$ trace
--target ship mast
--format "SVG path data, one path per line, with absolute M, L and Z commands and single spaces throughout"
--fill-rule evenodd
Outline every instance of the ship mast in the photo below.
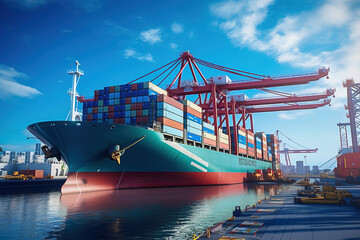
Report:
M 68 74 L 73 76 L 72 89 L 69 89 L 68 92 L 71 98 L 71 108 L 68 117 L 70 116 L 70 121 L 81 121 L 82 116 L 81 112 L 78 111 L 76 103 L 77 103 L 77 99 L 76 98 L 80 96 L 76 91 L 76 88 L 80 78 L 80 76 L 84 75 L 84 72 L 78 68 L 80 64 L 77 60 L 75 61 L 76 69 L 71 69 L 67 71 Z

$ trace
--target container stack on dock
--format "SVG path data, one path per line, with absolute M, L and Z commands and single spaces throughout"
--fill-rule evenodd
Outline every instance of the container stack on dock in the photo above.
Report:
M 272 154 L 271 147 L 270 146 L 266 147 L 268 148 L 268 159 L 271 163 L 272 161 L 273 157 L 272 159 Z
M 199 106 L 188 100 L 183 100 L 182 102 L 184 106 L 184 126 L 186 130 L 186 136 L 184 136 L 184 140 L 185 139 L 196 142 L 199 144 L 203 143 L 202 142 L 202 110 Z

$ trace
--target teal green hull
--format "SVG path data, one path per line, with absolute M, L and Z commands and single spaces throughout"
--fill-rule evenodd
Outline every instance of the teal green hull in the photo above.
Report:
M 117 185 L 112 184 L 111 188 L 145 187 L 197 185 L 229 184 L 243 182 L 246 178 L 246 172 L 253 172 L 257 169 L 264 169 L 271 168 L 271 162 L 252 159 L 193 146 L 164 140 L 163 134 L 150 129 L 134 126 L 102 123 L 96 124 L 89 122 L 44 122 L 32 124 L 28 128 L 35 136 L 48 145 L 57 148 L 60 152 L 64 161 L 69 165 L 70 178 L 76 173 L 76 181 L 75 185 L 79 186 L 78 176 L 81 175 L 85 178 L 97 178 L 116 179 Z M 145 138 L 127 149 L 120 157 L 120 164 L 108 157 L 108 149 L 115 145 L 119 145 L 123 149 L 133 144 L 144 136 Z M 131 182 L 123 184 L 125 179 Z M 173 177 L 179 178 L 174 182 Z M 156 183 L 149 183 L 150 179 Z

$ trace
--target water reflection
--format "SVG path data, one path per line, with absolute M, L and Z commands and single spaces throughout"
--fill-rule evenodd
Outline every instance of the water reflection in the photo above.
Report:
M 252 185 L 239 184 L 235 185 L 167 188 L 135 189 L 90 193 L 75 195 L 61 195 L 61 204 L 67 208 L 67 214 L 60 230 L 50 232 L 48 238 L 67 239 L 75 238 L 80 239 L 90 238 L 103 239 L 190 239 L 192 234 L 202 232 L 210 225 L 225 220 L 231 216 L 234 206 L 239 205 L 243 209 L 247 205 L 251 205 L 266 195 L 274 194 L 279 187 L 275 185 Z

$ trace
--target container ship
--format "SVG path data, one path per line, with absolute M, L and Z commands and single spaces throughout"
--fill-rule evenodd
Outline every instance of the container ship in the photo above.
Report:
M 222 125 L 216 114 L 221 114 L 220 110 L 209 118 L 209 112 L 202 106 L 186 99 L 177 97 L 170 89 L 165 90 L 149 81 L 107 87 L 95 91 L 92 99 L 83 100 L 82 121 L 77 121 L 73 115 L 72 121 L 52 121 L 36 123 L 28 126 L 28 130 L 46 145 L 43 150 L 47 157 L 55 157 L 65 160 L 69 167 L 69 176 L 61 190 L 62 194 L 129 188 L 188 186 L 233 184 L 245 182 L 248 175 L 258 170 L 273 169 L 280 169 L 279 146 L 275 135 L 262 132 L 254 132 L 251 121 L 251 129 L 246 129 L 245 125 L 234 124 L 230 125 L 229 119 L 222 118 Z M 226 76 L 213 77 L 211 85 L 217 87 L 228 81 Z M 74 77 L 74 83 L 82 73 L 77 67 L 77 70 L 70 72 Z M 213 96 L 212 104 L 222 104 L 221 100 L 215 101 Z M 73 100 L 76 93 L 75 82 L 73 88 Z M 234 110 L 232 123 L 236 123 Z M 183 58 L 184 62 L 190 60 Z

